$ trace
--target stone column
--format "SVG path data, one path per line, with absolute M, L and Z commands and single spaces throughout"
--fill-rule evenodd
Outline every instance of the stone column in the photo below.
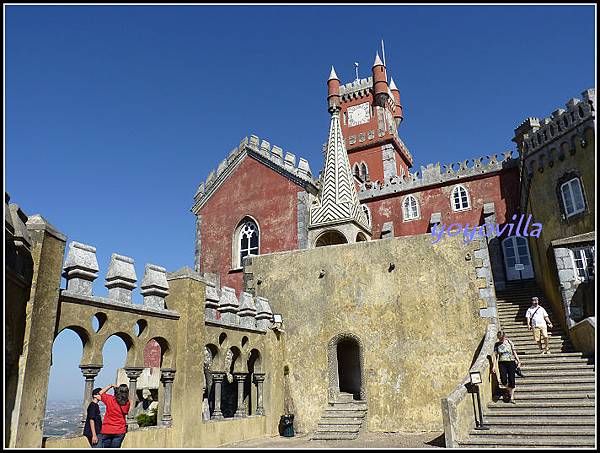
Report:
M 256 415 L 265 415 L 263 404 L 263 384 L 265 377 L 265 373 L 254 373 L 254 382 L 257 387 L 257 400 Z
M 135 404 L 137 400 L 137 380 L 142 373 L 144 367 L 125 367 L 124 370 L 129 380 L 129 391 L 130 409 L 126 417 L 127 422 L 128 430 L 137 429 L 138 425 L 136 420 L 134 416 L 134 412 Z
M 239 373 L 234 373 L 234 378 L 237 383 L 237 409 L 234 415 L 235 418 L 240 418 L 248 416 L 245 409 L 244 400 L 244 385 L 247 373 Z
M 165 390 L 164 393 L 164 403 L 161 424 L 164 426 L 171 426 L 172 419 L 171 414 L 172 388 L 172 386 L 175 375 L 176 369 L 161 369 L 161 380 L 163 381 Z
M 94 387 L 94 383 L 95 379 L 102 367 L 97 365 L 80 365 L 81 372 L 85 378 L 85 384 L 83 400 L 83 406 L 82 419 L 79 426 L 83 429 L 87 415 L 87 408 L 92 398 L 92 392 Z
M 214 410 L 211 416 L 211 420 L 221 420 L 224 418 L 221 409 L 221 399 L 222 383 L 225 378 L 225 373 L 221 372 L 212 372 L 212 376 L 214 387 Z

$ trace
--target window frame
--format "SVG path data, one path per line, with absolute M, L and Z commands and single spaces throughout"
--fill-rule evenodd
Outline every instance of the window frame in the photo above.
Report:
M 559 184 L 559 191 L 561 196 L 562 202 L 563 213 L 566 219 L 573 217 L 586 211 L 586 201 L 584 196 L 583 189 L 580 178 L 578 176 L 574 176 L 566 181 Z M 581 197 L 582 207 L 578 209 L 576 203 L 576 199 L 573 188 L 575 184 L 578 188 L 580 197 Z M 564 189 L 568 187 L 569 191 L 569 196 L 571 204 L 573 211 L 569 212 L 567 206 L 566 194 Z
M 469 192 L 465 186 L 461 184 L 454 186 L 451 192 L 450 196 L 450 200 L 451 208 L 453 212 L 459 212 L 469 210 L 471 209 L 471 205 Z M 464 208 L 462 205 L 462 196 L 459 195 L 459 200 L 461 200 L 461 207 L 457 209 L 454 202 L 455 194 L 460 191 L 460 188 L 464 190 L 466 197 L 466 205 Z
M 258 237 L 258 243 L 257 247 L 250 247 L 251 235 L 248 239 L 248 245 L 247 250 L 258 249 L 256 254 L 249 252 L 247 256 L 256 256 L 260 255 L 261 245 L 261 229 L 259 224 L 253 216 L 245 215 L 238 223 L 234 231 L 232 243 L 232 270 L 239 270 L 243 268 L 241 253 L 242 253 L 242 232 L 245 226 L 249 223 L 253 223 Z
M 420 206 L 418 199 L 414 195 L 410 194 L 406 195 L 402 201 L 402 210 L 403 222 L 407 222 L 411 221 L 418 220 L 421 218 Z M 408 200 L 410 200 L 410 199 L 414 200 L 415 204 L 416 214 L 413 216 L 407 217 L 406 215 L 406 211 L 405 206 Z
M 576 279 L 580 282 L 586 282 L 590 281 L 590 274 L 588 271 L 589 268 L 595 269 L 595 246 L 591 245 L 587 245 L 585 246 L 580 246 L 569 249 L 571 256 Z M 589 264 L 588 259 L 586 255 L 586 250 L 590 251 L 592 258 L 592 262 L 593 263 Z M 578 267 L 577 263 L 578 259 L 582 262 L 583 268 Z M 594 269 L 594 273 L 591 277 L 593 281 L 595 272 Z M 584 275 L 580 275 L 580 268 Z

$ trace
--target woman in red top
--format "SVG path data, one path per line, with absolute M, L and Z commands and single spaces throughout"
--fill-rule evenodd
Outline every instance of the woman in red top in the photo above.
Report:
M 99 391 L 101 401 L 106 405 L 106 411 L 101 429 L 103 448 L 120 448 L 121 444 L 124 440 L 127 429 L 126 416 L 130 409 L 129 392 L 128 386 L 124 384 L 117 386 L 112 384 Z M 112 388 L 114 388 L 114 396 L 105 393 Z

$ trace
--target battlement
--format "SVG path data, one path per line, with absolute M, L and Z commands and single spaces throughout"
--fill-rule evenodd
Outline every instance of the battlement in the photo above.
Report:
M 196 212 L 236 167 L 245 155 L 251 155 L 274 170 L 316 193 L 318 181 L 314 179 L 308 161 L 301 157 L 296 162 L 296 155 L 288 151 L 284 153 L 282 147 L 271 145 L 269 141 L 263 139 L 262 142 L 257 135 L 251 135 L 242 140 L 239 146 L 231 150 L 227 158 L 220 162 L 216 170 L 211 170 L 205 181 L 200 184 L 194 197 L 195 202 L 191 212 Z
M 238 300 L 234 289 L 226 286 L 218 289 L 216 282 L 208 280 L 206 288 L 205 305 L 205 321 L 210 324 L 228 327 L 235 327 L 247 330 L 265 333 L 271 325 L 273 314 L 269 303 L 267 299 L 262 297 L 255 297 L 251 294 L 247 292 L 242 292 Z
M 340 86 L 340 95 L 343 102 L 347 102 L 355 99 L 364 97 L 372 93 L 373 85 L 373 79 L 371 75 L 367 79 L 360 79 Z M 388 86 L 388 92 L 392 107 L 395 104 L 393 95 L 391 91 Z
M 565 104 L 566 110 L 560 107 L 552 113 L 552 115 L 541 120 L 534 117 L 529 117 L 518 126 L 515 130 L 516 137 L 512 140 L 517 142 L 525 157 L 535 153 L 543 147 L 551 143 L 559 140 L 573 131 L 577 131 L 581 135 L 581 126 L 589 120 L 595 120 L 595 106 L 596 98 L 595 89 L 589 89 L 582 92 L 583 100 L 576 98 L 572 98 Z
M 439 162 L 435 164 L 429 164 L 425 167 L 421 166 L 421 170 L 414 173 L 409 172 L 407 176 L 395 176 L 384 182 L 377 181 L 371 182 L 365 182 L 360 185 L 358 196 L 361 201 L 367 200 L 409 190 L 451 181 L 457 181 L 466 178 L 494 172 L 507 168 L 518 165 L 518 158 L 512 158 L 513 151 L 505 151 L 500 159 L 498 154 L 446 164 L 441 166 Z
M 99 268 L 96 256 L 96 248 L 92 246 L 73 241 L 69 245 L 69 250 L 63 266 L 63 276 L 67 281 L 67 288 L 61 292 L 63 296 L 84 300 L 92 304 L 99 303 L 131 308 L 142 311 L 158 312 L 168 315 L 179 316 L 177 312 L 167 309 L 165 305 L 165 299 L 169 292 L 169 285 L 167 281 L 166 269 L 152 264 L 145 264 L 145 272 L 140 287 L 140 292 L 143 297 L 143 304 L 132 304 L 132 293 L 136 286 L 137 278 L 132 258 L 113 253 L 106 275 L 106 286 L 108 290 L 108 297 L 94 296 L 92 288 L 94 280 L 98 277 Z

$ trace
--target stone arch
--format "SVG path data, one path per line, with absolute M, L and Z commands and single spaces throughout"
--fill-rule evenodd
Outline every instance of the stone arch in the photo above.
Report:
M 86 364 L 93 363 L 94 355 L 94 344 L 93 337 L 87 329 L 81 326 L 74 325 L 70 325 L 61 329 L 54 337 L 52 347 L 54 346 L 54 343 L 57 338 L 63 331 L 68 330 L 73 331 L 80 339 L 82 343 L 82 348 L 83 348 L 81 360 L 80 364 Z M 52 364 L 52 358 L 51 361 Z
M 156 336 L 150 339 L 149 341 L 154 340 L 160 346 L 161 356 L 161 361 L 160 368 L 175 368 L 174 359 L 174 355 L 169 343 L 165 338 Z
M 253 248 L 249 238 L 248 249 L 250 252 L 245 256 L 255 255 L 259 255 L 261 247 L 261 227 L 257 219 L 250 215 L 245 214 L 236 225 L 232 237 L 232 269 L 241 268 L 243 264 L 241 256 L 241 238 L 240 236 L 246 224 L 254 231 L 254 235 L 257 239 L 256 248 Z M 249 253 L 253 251 L 257 253 Z
M 315 247 L 318 247 L 331 245 L 344 244 L 349 242 L 345 235 L 341 232 L 337 230 L 327 230 L 318 236 L 315 241 Z
M 136 343 L 132 336 L 125 332 L 119 331 L 106 335 L 100 345 L 99 341 L 97 351 L 101 361 L 100 363 L 103 363 L 103 350 L 106 343 L 111 337 L 115 336 L 121 339 L 124 343 L 127 350 L 126 360 L 124 366 L 127 367 L 139 366 L 136 362 L 136 353 L 137 349 L 136 347 Z
M 329 402 L 332 403 L 336 401 L 340 395 L 338 367 L 338 344 L 342 341 L 348 340 L 356 343 L 358 350 L 358 358 L 360 369 L 360 390 L 359 392 L 360 400 L 366 400 L 366 382 L 365 375 L 364 352 L 364 345 L 359 336 L 349 332 L 345 332 L 336 335 L 330 340 L 327 348 L 328 364 L 328 373 L 329 379 L 328 394 Z
M 366 236 L 363 232 L 359 232 L 358 234 L 357 232 L 356 241 L 354 242 L 360 242 L 367 241 L 367 237 Z

